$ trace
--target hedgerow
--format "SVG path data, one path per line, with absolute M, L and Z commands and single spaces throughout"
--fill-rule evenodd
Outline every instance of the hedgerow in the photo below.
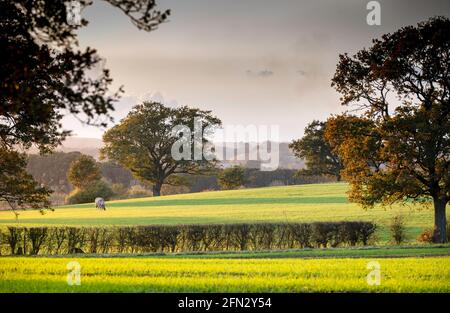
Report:
M 111 227 L 11 227 L 0 230 L 0 253 L 13 255 L 62 254 L 89 253 L 95 254 L 167 252 L 227 251 L 294 249 L 295 248 L 316 248 L 346 246 L 367 245 L 374 234 L 377 227 L 374 223 L 356 221 L 353 222 L 278 223 L 233 224 L 177 225 L 162 225 Z

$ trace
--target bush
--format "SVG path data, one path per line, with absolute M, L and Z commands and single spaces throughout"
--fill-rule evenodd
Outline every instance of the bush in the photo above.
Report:
M 375 224 L 368 222 L 322 222 L 318 223 L 272 223 L 236 224 L 180 225 L 160 225 L 125 227 L 91 227 L 87 228 L 67 227 L 48 227 L 31 228 L 9 227 L 5 230 L 0 230 L 8 248 L 0 251 L 8 250 L 11 255 L 27 254 L 35 255 L 40 253 L 55 254 L 92 253 L 111 253 L 182 252 L 209 251 L 232 251 L 255 250 L 286 249 L 312 247 L 327 247 L 366 245 L 374 233 L 376 228 Z
M 243 167 L 239 166 L 232 166 L 234 167 L 227 168 L 220 172 L 218 179 L 219 185 L 225 190 L 237 189 L 242 186 L 245 185 L 246 181 L 245 176 L 245 171 Z
M 397 215 L 392 218 L 390 228 L 392 240 L 398 245 L 405 241 L 406 237 L 406 231 L 405 224 L 403 216 L 399 215 Z
M 128 191 L 128 197 L 131 198 L 137 198 L 148 197 L 152 196 L 152 192 L 146 189 L 140 185 L 135 185 L 131 187 L 130 187 Z
M 426 229 L 417 237 L 417 241 L 427 243 L 432 243 L 433 241 L 434 234 L 434 230 L 432 229 Z
M 86 187 L 82 189 L 76 189 L 66 198 L 66 202 L 69 204 L 93 203 L 96 197 L 101 197 L 106 200 L 109 200 L 114 194 L 109 184 L 104 181 L 101 180 L 93 182 Z
M 111 185 L 111 188 L 113 195 L 112 199 L 115 200 L 127 199 L 128 197 L 128 188 L 122 184 L 118 183 L 116 183 Z

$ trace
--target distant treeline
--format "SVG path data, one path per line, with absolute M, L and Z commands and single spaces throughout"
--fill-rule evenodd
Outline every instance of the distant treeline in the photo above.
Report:
M 56 152 L 49 155 L 29 155 L 27 170 L 38 182 L 52 189 L 56 193 L 67 194 L 73 189 L 67 178 L 67 172 L 71 163 L 82 155 L 80 152 Z M 246 187 L 260 187 L 280 185 L 288 185 L 314 183 L 330 181 L 332 178 L 321 176 L 296 176 L 297 170 L 293 169 L 280 169 L 273 171 L 263 171 L 253 168 L 246 168 L 245 173 Z M 187 185 L 183 187 L 174 187 L 168 186 L 162 190 L 163 194 L 168 194 L 194 192 L 198 192 L 208 190 L 219 190 L 220 188 L 216 175 L 209 176 L 201 175 L 187 175 L 184 177 Z M 102 176 L 105 180 L 112 184 L 120 184 L 125 188 L 129 188 L 140 183 L 132 175 L 130 171 L 110 161 L 99 162 Z
M 210 251 L 276 250 L 283 249 L 367 245 L 375 233 L 376 227 L 375 223 L 358 221 L 346 222 L 282 223 L 224 224 L 186 225 L 161 225 L 99 228 L 99 227 L 82 228 L 72 227 L 11 227 L 0 229 L 0 253 L 15 255 L 98 253 L 106 254 L 111 253 L 183 252 Z

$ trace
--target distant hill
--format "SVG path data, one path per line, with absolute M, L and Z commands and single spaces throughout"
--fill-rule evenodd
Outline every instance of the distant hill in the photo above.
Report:
M 66 152 L 73 152 L 78 151 L 84 154 L 90 155 L 98 160 L 100 153 L 99 151 L 103 145 L 102 139 L 79 137 L 68 137 L 61 146 L 59 146 L 55 151 Z M 290 144 L 282 141 L 279 145 L 280 159 L 279 168 L 290 169 L 299 169 L 304 167 L 304 161 L 296 158 L 288 146 Z M 259 161 L 231 161 L 229 162 L 223 162 L 225 166 L 230 166 L 235 164 L 239 164 L 248 167 L 259 167 Z M 38 153 L 35 149 L 30 151 L 30 153 Z

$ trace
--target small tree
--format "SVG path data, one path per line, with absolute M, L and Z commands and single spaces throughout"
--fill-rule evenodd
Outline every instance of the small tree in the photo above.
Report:
M 223 170 L 219 175 L 218 181 L 222 189 L 230 190 L 231 189 L 236 189 L 242 186 L 246 183 L 245 176 L 245 171 L 243 167 L 238 166 L 234 166 Z
M 315 120 L 308 125 L 305 129 L 305 134 L 301 139 L 295 140 L 288 147 L 292 149 L 296 157 L 305 159 L 307 168 L 299 171 L 299 174 L 308 175 L 330 175 L 336 177 L 337 181 L 341 181 L 341 171 L 343 168 L 342 162 L 337 154 L 332 149 L 329 143 L 325 140 L 324 133 L 325 135 L 326 122 L 321 122 Z
M 77 160 L 73 161 L 67 173 L 67 177 L 70 183 L 75 187 L 81 189 L 92 183 L 101 179 L 101 174 L 100 169 L 93 157 L 85 155 L 81 155 Z
M 401 215 L 395 215 L 392 219 L 391 221 L 390 228 L 392 238 L 394 242 L 398 245 L 405 241 L 406 237 L 406 233 L 404 217 Z

